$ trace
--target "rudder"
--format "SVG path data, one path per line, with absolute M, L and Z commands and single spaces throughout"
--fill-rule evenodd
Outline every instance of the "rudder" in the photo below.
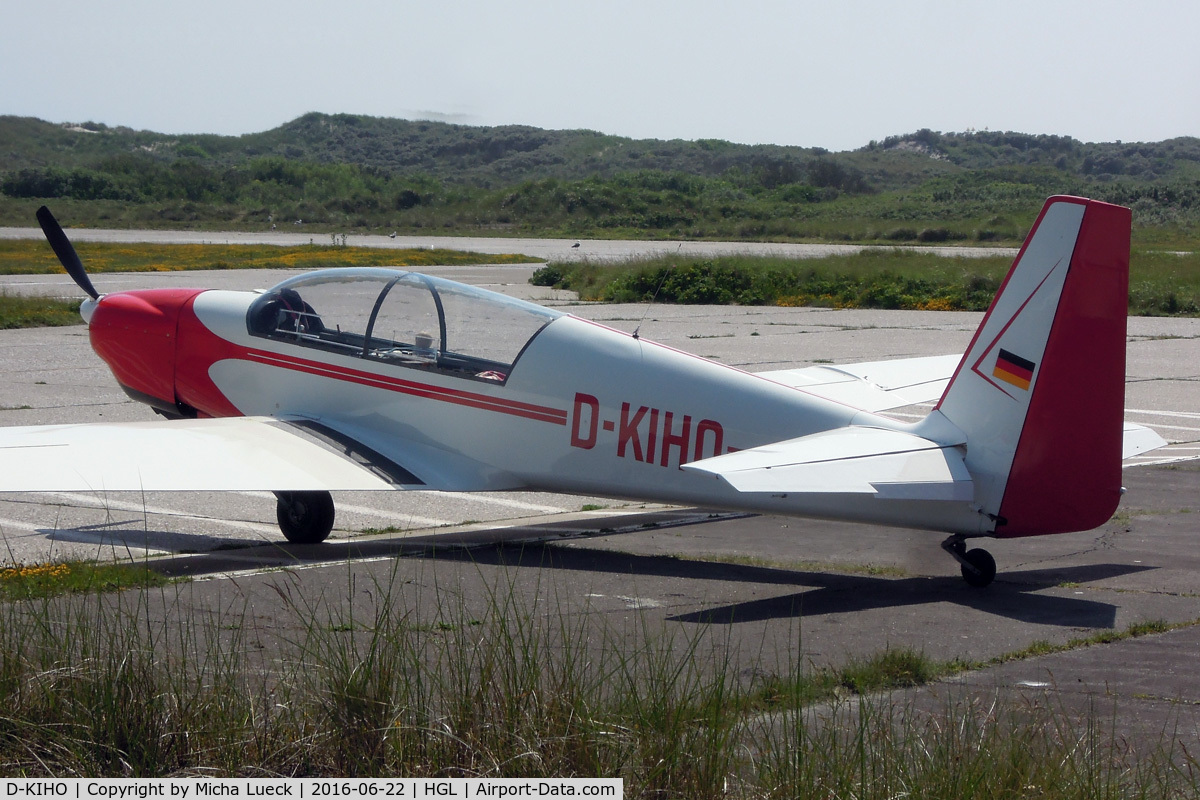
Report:
M 1075 197 L 1051 197 L 1046 204 L 936 409 L 967 436 L 966 463 L 975 484 L 975 506 L 992 523 L 997 536 L 1014 537 L 1093 529 L 1109 519 L 1120 498 L 1130 223 L 1129 209 Z

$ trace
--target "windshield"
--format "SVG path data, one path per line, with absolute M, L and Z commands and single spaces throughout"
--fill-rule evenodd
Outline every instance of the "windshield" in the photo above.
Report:
M 303 346 L 401 366 L 440 371 L 479 380 L 504 382 L 527 343 L 560 312 L 485 290 L 422 274 L 385 269 L 338 269 L 309 273 L 286 281 L 258 297 L 249 308 L 247 323 L 250 334 Z

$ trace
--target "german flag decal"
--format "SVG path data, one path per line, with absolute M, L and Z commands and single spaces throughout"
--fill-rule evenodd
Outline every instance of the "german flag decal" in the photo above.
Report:
M 1028 390 L 1032 380 L 1035 367 L 1035 363 L 1021 357 L 1001 348 L 993 372 L 993 376 L 1024 390 Z

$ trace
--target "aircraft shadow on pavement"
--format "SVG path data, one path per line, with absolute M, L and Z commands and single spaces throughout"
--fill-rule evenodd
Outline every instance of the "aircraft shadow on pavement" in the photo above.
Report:
M 227 537 L 215 537 L 198 534 L 124 527 L 128 522 L 113 522 L 72 528 L 40 529 L 38 533 L 45 535 L 50 542 L 65 542 L 101 546 L 118 550 L 128 548 L 153 551 L 161 551 L 179 554 L 198 553 L 249 547 L 263 544 L 261 539 L 231 539 Z
M 613 574 L 805 588 L 776 597 L 730 603 L 668 618 L 674 621 L 710 624 L 735 624 L 790 617 L 827 615 L 946 602 L 1024 622 L 1095 628 L 1113 627 L 1116 619 L 1116 606 L 1102 601 L 1038 593 L 1063 583 L 1087 583 L 1148 570 L 1154 567 L 1113 564 L 1097 564 L 1001 572 L 994 584 L 983 591 L 966 586 L 959 576 L 894 578 L 693 560 L 662 555 L 642 555 L 614 550 L 582 547 L 576 537 L 571 548 L 544 542 L 508 542 L 488 539 L 487 531 L 479 539 L 469 540 L 438 536 L 404 537 L 306 545 L 246 541 L 247 546 L 231 550 L 224 539 L 220 551 L 155 560 L 154 569 L 170 575 L 200 575 L 235 569 L 275 567 L 301 563 L 341 562 L 384 557 L 427 557 L 503 567 L 567 570 Z M 161 534 L 192 542 L 190 549 L 198 549 L 193 535 Z M 141 533 L 123 530 L 123 537 Z M 165 550 L 162 539 L 154 546 Z
M 649 556 L 602 550 L 535 545 L 522 548 L 510 546 L 464 552 L 460 557 L 480 563 L 725 582 L 746 582 L 758 585 L 805 586 L 807 590 L 776 597 L 733 603 L 670 617 L 671 621 L 712 624 L 736 624 L 782 618 L 850 613 L 859 611 L 947 602 L 1024 622 L 1096 628 L 1114 627 L 1117 606 L 1099 601 L 1037 593 L 1065 582 L 1086 583 L 1143 571 L 1153 567 L 1101 564 L 1043 570 L 1019 570 L 1002 573 L 993 585 L 983 590 L 968 587 L 958 576 L 894 578 L 688 560 L 664 556 Z

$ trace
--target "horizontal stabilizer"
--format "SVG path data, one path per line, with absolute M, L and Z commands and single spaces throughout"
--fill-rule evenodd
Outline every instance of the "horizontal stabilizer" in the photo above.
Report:
M 1126 459 L 1166 446 L 1168 442 L 1154 431 L 1145 426 L 1125 421 L 1123 430 L 1122 451 L 1122 459 Z
M 756 373 L 761 377 L 831 400 L 865 410 L 875 412 L 936 400 L 940 398 L 961 359 L 961 355 L 945 355 L 839 365 L 818 365 L 802 368 Z
M 250 491 L 367 490 L 390 489 L 419 481 L 400 467 L 377 458 L 374 452 L 307 422 L 297 425 L 264 418 L 233 418 L 0 428 L 0 492 L 76 491 Z
M 930 440 L 903 432 L 866 427 L 850 426 L 685 464 L 682 469 L 712 474 L 724 480 L 740 492 L 791 493 L 836 493 L 867 494 L 886 499 L 971 501 L 973 485 L 959 448 L 943 446 Z

